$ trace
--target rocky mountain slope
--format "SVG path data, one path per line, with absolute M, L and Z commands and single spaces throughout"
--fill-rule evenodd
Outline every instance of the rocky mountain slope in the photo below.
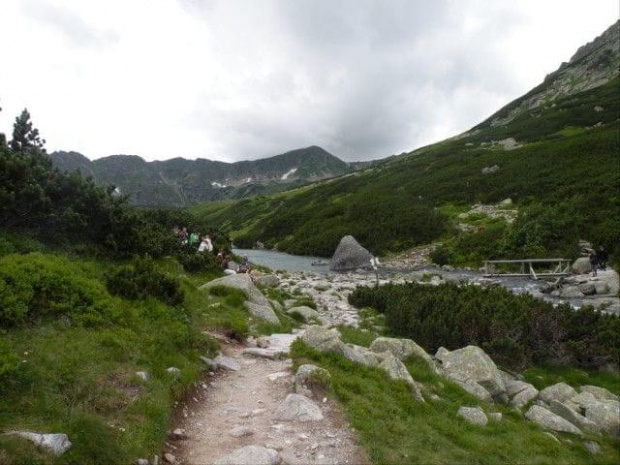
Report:
M 78 171 L 92 177 L 98 184 L 112 184 L 118 187 L 121 193 L 128 195 L 133 204 L 147 206 L 181 206 L 233 198 L 244 198 L 249 196 L 276 192 L 309 182 L 341 175 L 357 169 L 357 165 L 349 165 L 316 145 L 268 158 L 258 160 L 227 163 L 205 159 L 189 160 L 178 158 L 162 161 L 147 162 L 139 156 L 115 155 L 91 161 L 83 155 L 75 152 L 52 152 L 50 156 L 55 166 L 65 171 Z
M 467 133 L 387 160 L 380 164 L 334 180 L 322 181 L 296 191 L 229 204 L 215 204 L 196 208 L 206 219 L 227 228 L 239 246 L 251 246 L 257 241 L 287 252 L 330 257 L 343 236 L 350 234 L 374 254 L 386 254 L 431 242 L 443 235 L 458 236 L 462 246 L 476 251 L 479 259 L 497 256 L 544 256 L 548 253 L 570 257 L 575 255 L 578 239 L 585 238 L 614 250 L 620 242 L 620 213 L 617 187 L 620 183 L 620 147 L 618 138 L 620 117 L 618 64 L 620 60 L 617 38 L 620 26 L 619 21 L 599 38 L 580 49 L 571 60 L 529 93 L 509 104 Z M 451 229 L 451 215 L 470 210 L 473 204 L 496 204 L 509 197 L 521 213 L 512 226 L 490 225 L 465 236 Z

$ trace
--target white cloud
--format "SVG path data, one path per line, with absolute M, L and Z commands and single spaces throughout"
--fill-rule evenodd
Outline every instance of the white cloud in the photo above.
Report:
M 416 1 L 412 0 L 224 0 L 4 0 L 2 9 L 3 26 L 0 30 L 0 56 L 4 67 L 0 73 L 0 128 L 9 133 L 13 117 L 26 105 L 51 149 L 77 150 L 92 158 L 119 153 L 137 154 L 149 159 L 204 157 L 229 161 L 267 156 L 314 143 L 348 160 L 381 157 L 411 149 L 462 132 L 535 85 L 586 42 L 602 32 L 619 16 L 616 0 L 521 0 L 517 1 L 461 0 Z

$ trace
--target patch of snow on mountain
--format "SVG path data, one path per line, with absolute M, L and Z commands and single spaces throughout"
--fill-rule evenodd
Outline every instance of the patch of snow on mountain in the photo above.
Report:
M 223 188 L 227 187 L 226 185 L 222 184 L 219 183 L 214 181 L 215 182 L 211 182 L 211 186 L 219 188 Z
M 287 180 L 288 177 L 293 174 L 297 171 L 297 168 L 293 168 L 283 175 L 282 174 L 281 180 Z

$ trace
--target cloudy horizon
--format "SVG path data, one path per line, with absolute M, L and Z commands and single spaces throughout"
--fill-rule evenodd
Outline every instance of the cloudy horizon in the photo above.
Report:
M 0 131 L 10 135 L 13 119 L 26 106 L 50 150 L 74 150 L 94 159 L 114 154 L 134 154 L 150 160 L 175 158 L 203 158 L 231 162 L 265 157 L 316 144 L 346 161 L 382 158 L 447 138 L 467 130 L 539 83 L 582 45 L 594 39 L 619 18 L 617 0 L 572 0 L 559 3 L 553 0 L 486 1 L 482 0 L 393 0 L 384 3 L 377 0 L 135 0 L 126 3 L 119 0 L 6 0 L 3 5 L 3 26 L 0 30 L 0 52 L 4 62 L 0 78 Z

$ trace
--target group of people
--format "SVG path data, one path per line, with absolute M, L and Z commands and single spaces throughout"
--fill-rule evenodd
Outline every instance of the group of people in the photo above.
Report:
M 591 249 L 589 252 L 589 260 L 592 272 L 592 276 L 595 277 L 597 276 L 597 271 L 599 268 L 604 271 L 606 270 L 608 255 L 606 250 L 602 247 L 598 249 Z
M 219 265 L 221 269 L 225 274 L 229 274 L 246 273 L 251 275 L 252 270 L 251 269 L 247 254 L 243 256 L 241 264 L 237 265 L 231 258 L 228 254 L 221 250 L 217 253 L 217 260 Z
M 173 230 L 174 235 L 179 238 L 181 244 L 188 245 L 193 248 L 197 248 L 197 252 L 213 252 L 213 245 L 211 239 L 209 235 L 200 236 L 200 233 L 195 232 L 189 233 L 186 227 L 174 227 Z

